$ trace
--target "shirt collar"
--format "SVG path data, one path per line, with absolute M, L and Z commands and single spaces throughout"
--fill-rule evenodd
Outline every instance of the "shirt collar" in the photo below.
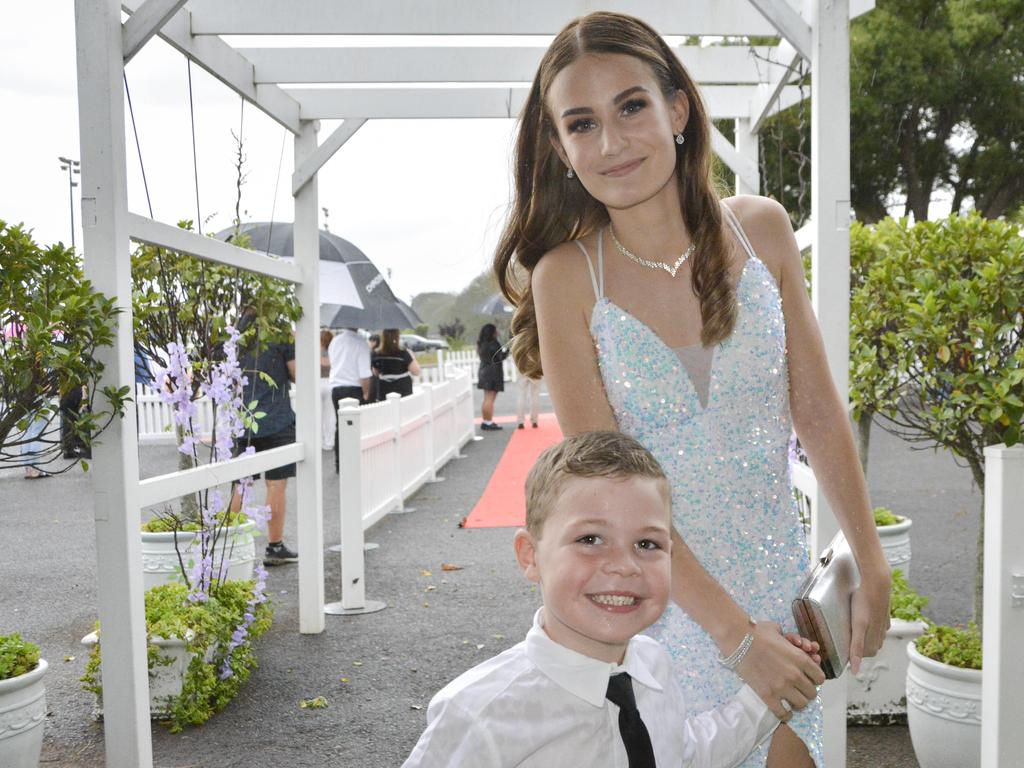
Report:
M 659 692 L 663 689 L 638 651 L 636 637 L 629 641 L 622 665 L 607 663 L 579 653 L 551 640 L 543 628 L 543 607 L 535 613 L 533 624 L 525 640 L 527 657 L 549 678 L 564 689 L 596 707 L 604 707 L 609 676 L 621 672 L 626 672 L 638 683 Z

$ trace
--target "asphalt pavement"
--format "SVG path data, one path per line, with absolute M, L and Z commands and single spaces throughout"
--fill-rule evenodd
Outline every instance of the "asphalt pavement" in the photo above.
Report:
M 443 481 L 427 485 L 406 504 L 414 511 L 389 515 L 366 533 L 380 548 L 366 553 L 366 597 L 387 602 L 387 609 L 367 616 L 327 617 L 326 632 L 313 636 L 298 633 L 297 568 L 288 565 L 270 570 L 267 589 L 276 607 L 274 626 L 256 645 L 260 665 L 234 703 L 203 726 L 172 735 L 160 724 L 153 725 L 154 764 L 160 768 L 263 768 L 329 766 L 372 768 L 400 765 L 422 731 L 429 698 L 454 676 L 523 639 L 540 596 L 518 571 L 512 554 L 510 529 L 459 529 L 458 524 L 479 498 L 512 432 L 485 432 L 442 470 Z M 50 713 L 46 725 L 42 766 L 57 768 L 92 768 L 104 765 L 102 724 L 91 719 L 92 699 L 78 684 L 87 656 L 78 640 L 93 629 L 97 605 L 92 493 L 88 476 L 77 468 L 63 476 L 41 481 L 24 481 L 19 470 L 0 471 L 0 530 L 6 555 L 0 559 L 0 634 L 16 631 L 38 643 L 51 666 L 46 682 Z M 947 454 L 917 450 L 875 428 L 868 475 L 873 501 L 914 519 L 912 584 L 932 600 L 928 614 L 940 622 L 966 621 L 971 611 L 971 587 L 980 498 L 967 470 L 957 466 Z M 917 768 L 905 726 L 849 728 L 849 768 Z M 338 483 L 326 452 L 323 489 L 326 543 L 339 541 Z M 139 453 L 143 477 L 174 470 L 176 459 L 173 446 L 144 446 Z M 340 555 L 327 553 L 325 578 L 327 601 L 340 600 Z M 498 416 L 514 412 L 514 389 L 497 398 Z M 299 701 L 320 695 L 328 700 L 326 709 L 300 709 Z M 288 515 L 285 542 L 295 543 L 295 514 Z M 289 484 L 287 505 L 294 511 L 294 484 Z M 441 570 L 447 562 L 461 570 Z

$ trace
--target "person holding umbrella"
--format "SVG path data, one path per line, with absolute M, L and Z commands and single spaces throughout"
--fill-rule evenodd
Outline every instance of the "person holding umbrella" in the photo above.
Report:
M 327 350 L 330 362 L 330 380 L 332 388 L 332 406 L 335 414 L 340 400 L 348 398 L 358 399 L 361 406 L 369 402 L 371 373 L 370 362 L 370 347 L 356 329 L 350 327 L 343 330 L 334 337 Z M 334 458 L 336 473 L 339 467 L 339 451 L 337 422 L 335 418 L 334 441 Z

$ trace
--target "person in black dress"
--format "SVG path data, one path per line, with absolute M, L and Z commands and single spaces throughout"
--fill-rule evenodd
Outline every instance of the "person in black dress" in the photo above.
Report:
M 497 394 L 504 390 L 504 375 L 502 363 L 509 353 L 498 340 L 496 325 L 487 322 L 480 330 L 477 345 L 477 350 L 480 361 L 477 386 L 484 391 L 481 430 L 499 430 L 503 428 L 493 421 L 494 404 Z
M 375 375 L 379 380 L 379 400 L 384 400 L 388 394 L 393 392 L 405 397 L 413 393 L 412 375 L 420 375 L 420 367 L 413 354 L 401 346 L 399 329 L 392 329 L 382 331 L 379 347 L 373 353 L 371 359 L 371 367 Z

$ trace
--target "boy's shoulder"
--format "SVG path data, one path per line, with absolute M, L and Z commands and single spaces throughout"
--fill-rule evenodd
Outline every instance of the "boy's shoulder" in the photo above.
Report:
M 429 710 L 438 710 L 452 704 L 459 710 L 471 716 L 476 716 L 507 694 L 509 688 L 537 670 L 526 654 L 526 643 L 522 641 L 461 674 L 442 688 L 431 700 Z

